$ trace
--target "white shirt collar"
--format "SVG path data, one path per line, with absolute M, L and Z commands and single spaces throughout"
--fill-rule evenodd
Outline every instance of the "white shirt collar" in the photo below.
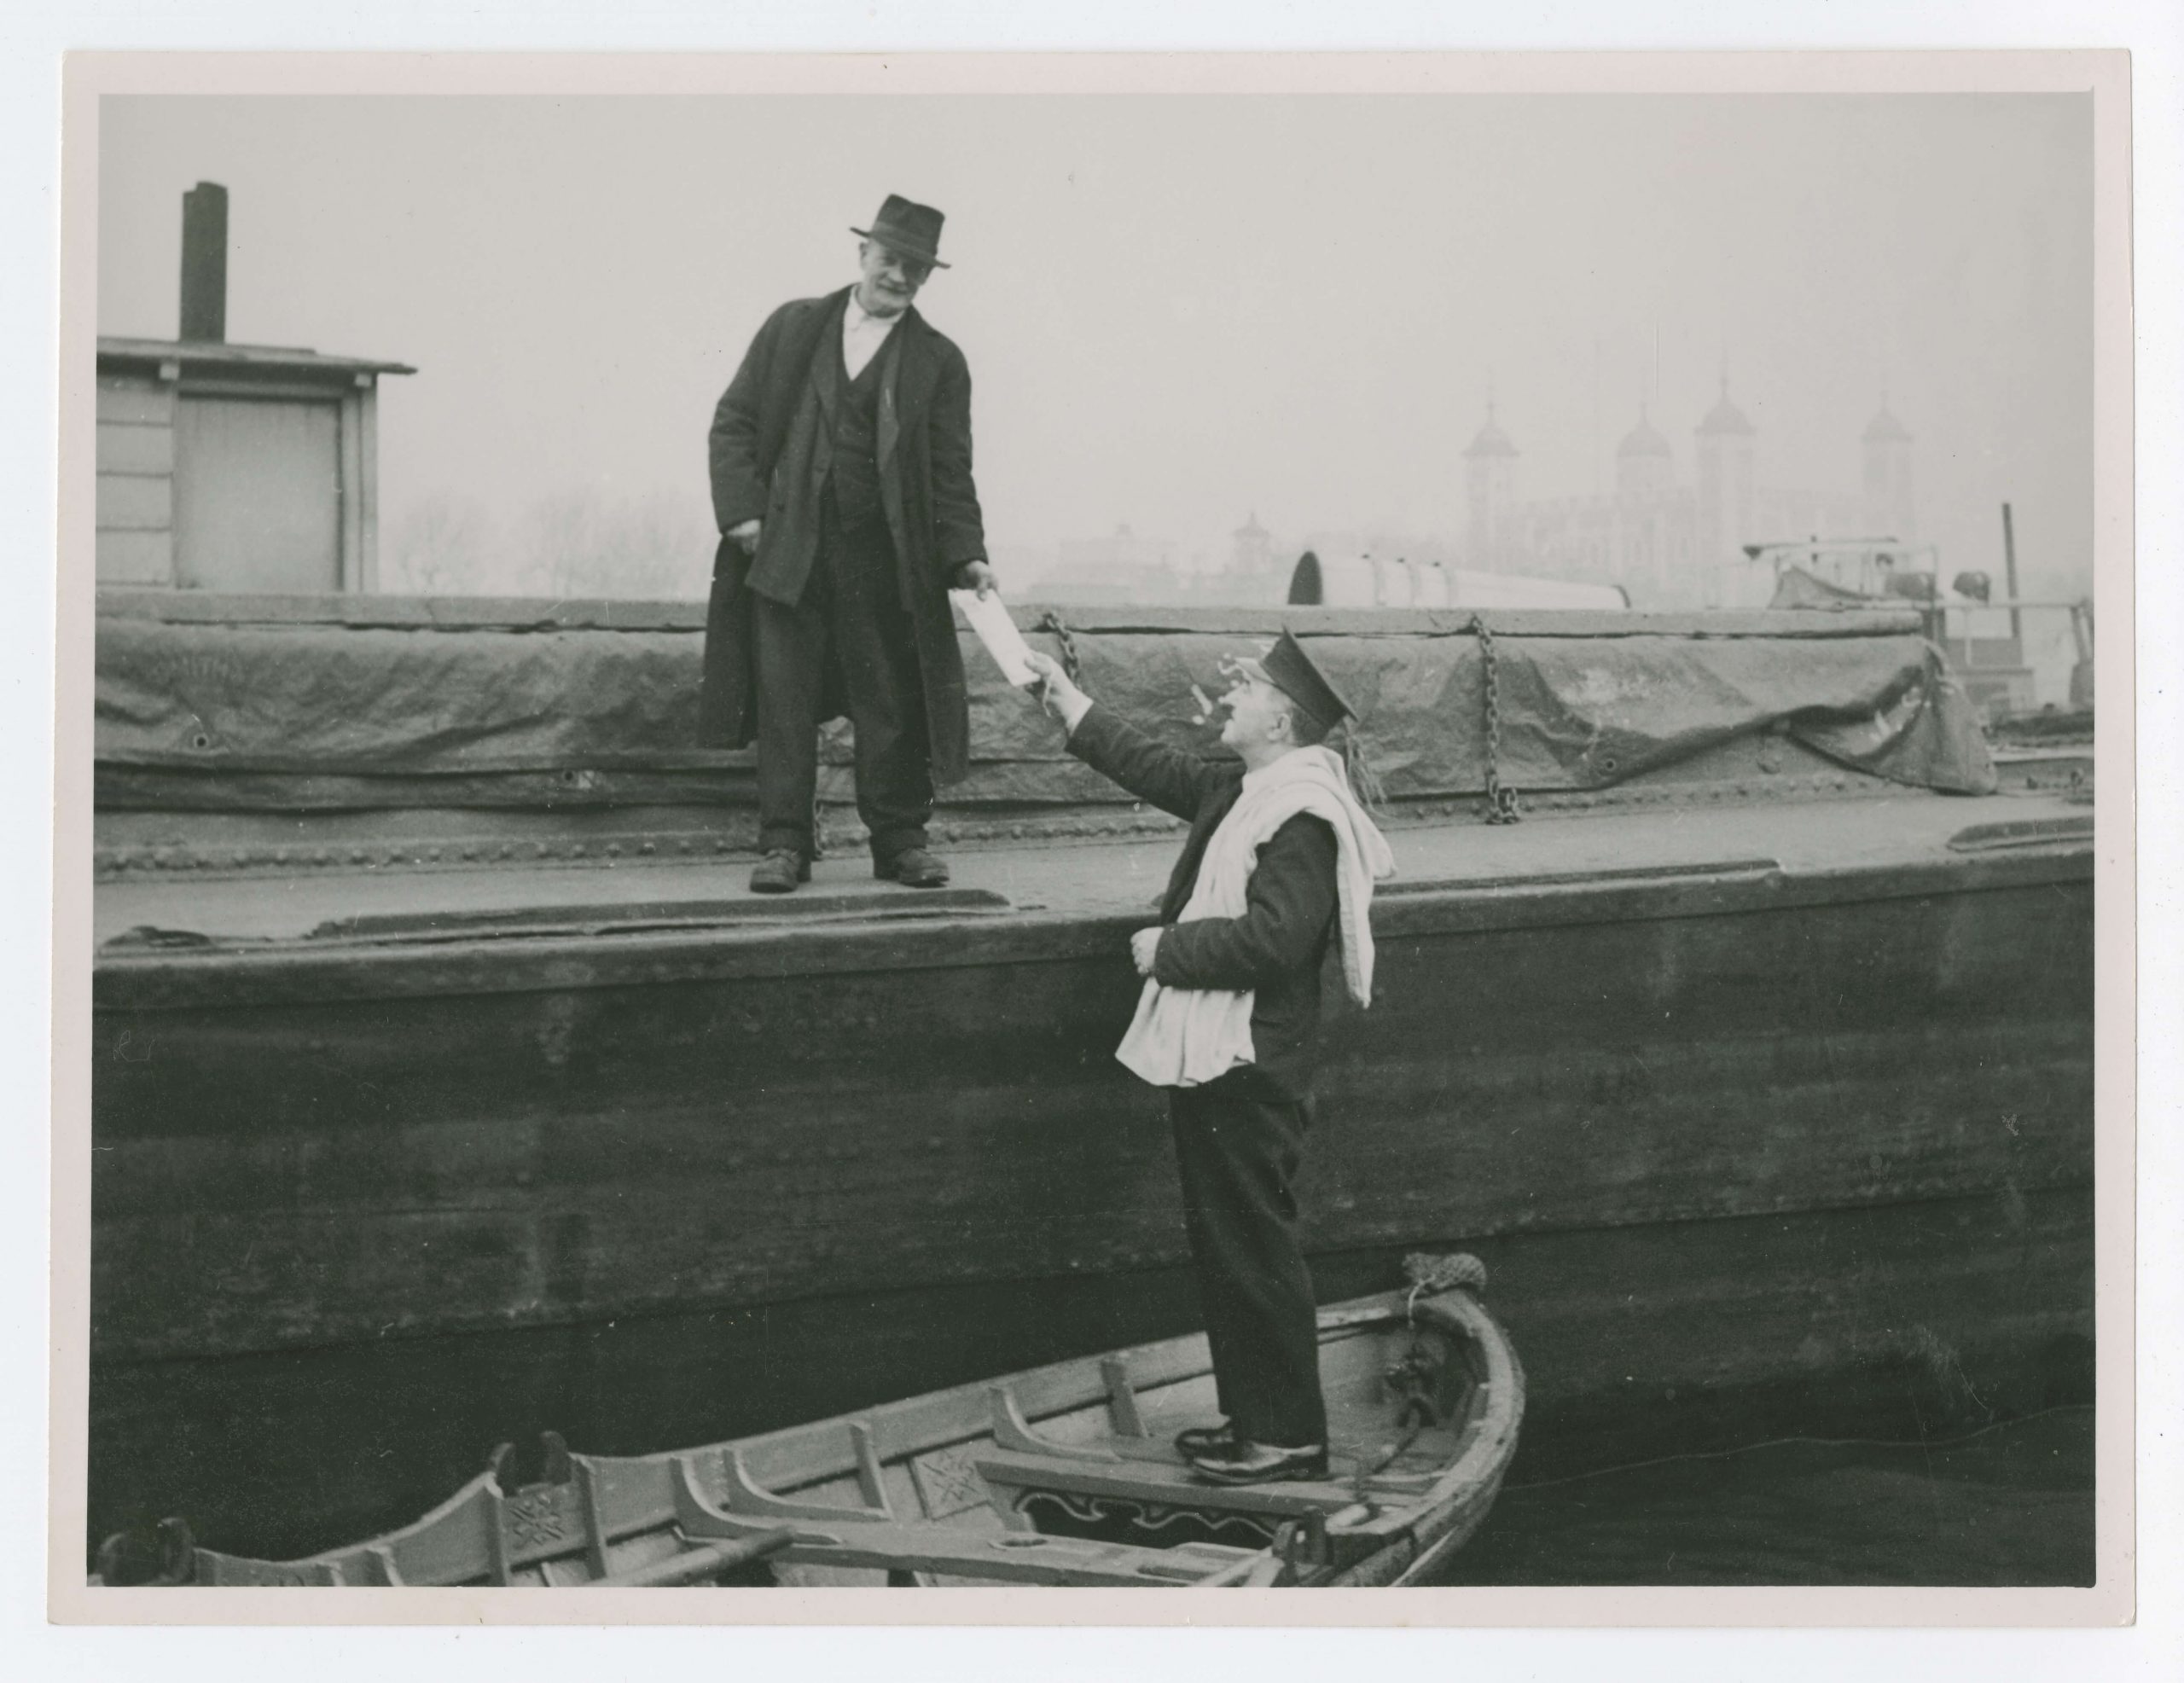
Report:
M 880 316 L 866 309 L 862 303 L 857 286 L 853 285 L 849 293 L 850 320 L 859 328 L 891 328 L 901 321 L 903 311 L 892 316 Z
M 891 339 L 892 335 L 903 314 L 890 317 L 878 316 L 867 310 L 862 304 L 855 287 L 851 287 L 840 334 L 844 368 L 852 380 L 858 379 Z

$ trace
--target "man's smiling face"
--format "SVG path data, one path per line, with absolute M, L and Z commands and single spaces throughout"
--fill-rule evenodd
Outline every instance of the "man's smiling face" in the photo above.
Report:
M 859 245 L 861 278 L 857 287 L 858 301 L 869 314 L 884 317 L 897 316 L 908 308 L 931 273 L 931 264 L 900 253 L 877 239 L 865 239 Z

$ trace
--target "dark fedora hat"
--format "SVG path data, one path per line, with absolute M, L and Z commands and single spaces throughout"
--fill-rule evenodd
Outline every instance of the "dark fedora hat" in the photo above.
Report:
M 944 218 L 939 210 L 910 201 L 897 194 L 888 194 L 870 229 L 851 229 L 862 237 L 877 240 L 902 255 L 940 269 L 950 266 L 938 258 L 938 245 Z

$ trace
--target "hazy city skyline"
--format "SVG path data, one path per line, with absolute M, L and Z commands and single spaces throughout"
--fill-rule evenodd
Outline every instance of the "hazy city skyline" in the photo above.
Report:
M 453 509 L 508 533 L 556 507 L 614 510 L 673 545 L 709 543 L 702 438 L 716 397 L 767 310 L 852 277 L 853 235 L 887 190 L 947 210 L 946 258 L 920 305 L 971 358 L 980 489 L 996 547 L 1042 547 L 1129 526 L 1216 555 L 1248 513 L 1287 538 L 1330 529 L 1463 534 L 1463 451 L 1484 419 L 1490 380 L 1526 498 L 1583 494 L 1612 483 L 1612 451 L 1644 408 L 1691 478 L 1693 429 L 1715 400 L 1725 357 L 1764 483 L 1856 490 L 1860 434 L 1884 395 L 1914 436 L 1920 536 L 1941 544 L 1944 572 L 1999 566 L 1999 503 L 2013 502 L 2028 589 L 2071 590 L 2088 577 L 2091 522 L 2090 126 L 2087 102 L 2062 96 L 1472 96 L 892 100 L 108 99 L 102 127 L 101 331 L 172 335 L 180 193 L 202 177 L 232 192 L 229 337 L 406 360 L 421 372 L 383 385 L 382 528 Z

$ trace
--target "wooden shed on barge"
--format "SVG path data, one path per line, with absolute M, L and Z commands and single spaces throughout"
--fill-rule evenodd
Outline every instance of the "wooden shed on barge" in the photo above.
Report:
M 97 345 L 96 566 L 100 585 L 276 592 L 370 591 L 377 588 L 377 385 L 381 376 L 416 372 L 401 363 L 321 354 L 307 349 L 228 343 L 225 332 L 227 193 L 218 183 L 202 183 L 184 195 L 180 336 L 175 340 L 102 336 Z

